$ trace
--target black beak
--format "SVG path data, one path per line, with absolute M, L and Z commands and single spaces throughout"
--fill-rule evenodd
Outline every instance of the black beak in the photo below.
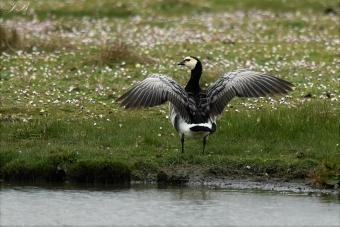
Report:
M 185 65 L 185 60 L 183 60 L 183 61 L 177 64 L 178 65 L 186 66 Z

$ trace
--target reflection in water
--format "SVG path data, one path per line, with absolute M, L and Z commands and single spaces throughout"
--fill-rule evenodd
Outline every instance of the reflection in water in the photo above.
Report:
M 4 226 L 12 225 L 19 226 L 58 226 L 62 225 L 75 226 L 89 226 L 108 225 L 119 226 L 123 225 L 130 226 L 273 226 L 339 226 L 340 220 L 339 199 L 338 195 L 327 195 L 285 192 L 285 193 L 250 190 L 238 190 L 215 187 L 203 187 L 151 185 L 90 185 L 58 184 L 10 185 L 1 182 L 0 198 L 1 204 L 0 209 L 1 213 L 0 224 Z

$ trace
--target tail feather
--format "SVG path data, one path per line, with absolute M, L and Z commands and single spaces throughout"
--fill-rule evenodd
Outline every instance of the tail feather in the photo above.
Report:
M 214 132 L 211 128 L 204 126 L 194 126 L 189 129 L 194 132 L 205 131 L 212 132 L 210 133 Z

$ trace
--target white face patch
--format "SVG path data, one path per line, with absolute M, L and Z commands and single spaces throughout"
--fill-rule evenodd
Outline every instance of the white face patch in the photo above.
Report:
M 197 63 L 197 60 L 189 56 L 189 57 L 184 58 L 185 63 L 184 63 L 186 67 L 187 67 L 191 70 L 195 68 Z

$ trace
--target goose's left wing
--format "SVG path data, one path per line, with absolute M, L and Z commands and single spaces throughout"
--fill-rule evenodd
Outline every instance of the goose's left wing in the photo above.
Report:
M 121 106 L 125 106 L 125 109 L 133 110 L 147 107 L 151 107 L 163 104 L 168 101 L 174 105 L 181 116 L 186 122 L 190 122 L 189 111 L 188 96 L 183 87 L 178 84 L 175 80 L 170 77 L 166 75 L 160 74 L 150 74 L 148 77 L 139 83 L 134 87 L 117 99 L 117 101 L 122 101 Z

